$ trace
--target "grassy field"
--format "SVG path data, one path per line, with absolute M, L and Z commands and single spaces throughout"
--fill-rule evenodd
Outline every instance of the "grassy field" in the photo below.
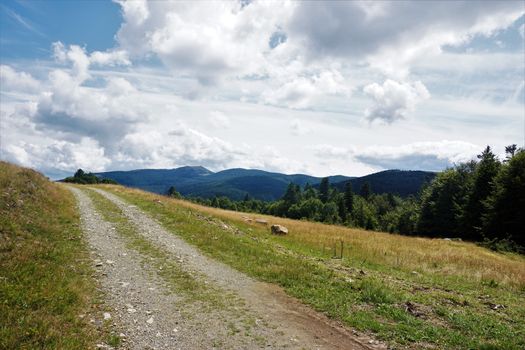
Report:
M 154 216 L 167 228 L 211 256 L 255 278 L 280 285 L 290 294 L 333 318 L 363 332 L 370 332 L 395 348 L 482 349 L 525 349 L 525 259 L 521 256 L 495 253 L 469 243 L 408 237 L 259 215 L 246 214 L 204 207 L 187 202 L 116 186 L 102 186 Z M 269 235 L 269 227 L 246 219 L 259 218 L 286 226 L 291 232 L 286 236 Z M 341 256 L 341 241 L 343 245 L 343 259 L 334 259 L 333 255 Z
M 96 312 L 98 296 L 93 278 L 86 247 L 82 239 L 74 198 L 68 190 L 59 185 L 52 183 L 36 172 L 0 162 L 0 349 L 86 349 L 93 348 L 95 343 L 110 336 L 104 327 L 96 327 L 89 322 L 91 313 Z

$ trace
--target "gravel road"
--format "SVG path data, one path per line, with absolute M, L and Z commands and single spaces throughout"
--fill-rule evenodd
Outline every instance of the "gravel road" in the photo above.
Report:
M 175 293 L 158 274 L 158 270 L 136 251 L 126 247 L 125 239 L 118 234 L 116 229 L 96 212 L 90 198 L 81 190 L 76 187 L 69 187 L 76 196 L 86 237 L 93 251 L 94 264 L 99 271 L 99 276 L 110 310 L 109 315 L 114 325 L 125 337 L 120 349 L 258 349 L 382 349 L 386 347 L 365 336 L 359 336 L 287 295 L 277 286 L 257 281 L 221 263 L 211 259 L 173 233 L 169 232 L 153 219 L 136 207 L 125 202 L 119 197 L 100 189 L 93 189 L 119 207 L 137 233 L 164 251 L 185 270 L 217 289 L 236 296 L 225 300 L 237 304 L 219 308 L 205 308 L 199 303 L 186 301 L 183 295 Z M 247 320 L 255 320 L 248 330 L 241 330 Z

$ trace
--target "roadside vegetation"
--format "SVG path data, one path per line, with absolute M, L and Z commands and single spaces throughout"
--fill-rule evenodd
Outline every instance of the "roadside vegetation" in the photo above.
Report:
M 318 187 L 307 184 L 302 189 L 298 184 L 290 183 L 282 198 L 273 202 L 267 202 L 251 199 L 248 195 L 241 201 L 233 201 L 223 196 L 210 199 L 202 198 L 187 198 L 197 203 L 218 208 L 266 214 L 288 218 L 308 220 L 393 233 L 431 237 L 450 237 L 477 242 L 494 250 L 505 251 L 525 252 L 525 214 L 525 152 L 513 145 L 506 147 L 507 158 L 501 162 L 488 146 L 478 156 L 478 160 L 459 164 L 438 174 L 431 182 L 423 186 L 419 195 L 404 198 L 390 193 L 374 193 L 374 189 L 366 182 L 358 189 L 352 188 L 351 182 L 347 181 L 344 187 L 339 189 L 329 183 L 329 178 L 324 178 Z M 176 198 L 181 196 L 172 186 L 166 195 Z
M 262 215 L 249 214 L 206 207 L 193 203 L 117 186 L 104 187 L 152 215 L 168 229 L 211 256 L 257 279 L 280 285 L 290 294 L 331 317 L 362 332 L 370 332 L 395 348 L 482 349 L 523 349 L 525 341 L 525 260 L 521 255 L 497 253 L 469 243 L 439 239 L 418 238 Z M 272 236 L 267 225 L 257 223 L 255 219 L 263 220 L 270 224 L 282 224 L 290 230 L 287 236 Z
M 96 326 L 89 322 L 98 305 L 98 297 L 86 245 L 82 238 L 75 201 L 71 193 L 63 187 L 52 183 L 35 171 L 0 162 L 0 349 L 77 349 L 82 350 L 92 348 L 97 340 L 111 337 L 103 325 Z

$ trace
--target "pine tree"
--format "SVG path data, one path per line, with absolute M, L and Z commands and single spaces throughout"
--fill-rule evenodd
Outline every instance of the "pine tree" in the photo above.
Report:
M 347 213 L 351 215 L 353 211 L 353 207 L 354 195 L 352 188 L 352 184 L 349 180 L 345 185 L 344 200 Z
M 319 198 L 323 203 L 327 203 L 329 198 L 330 192 L 330 188 L 329 179 L 330 178 L 326 177 L 322 179 L 319 188 Z
M 513 157 L 511 157 L 507 163 L 502 166 L 499 173 L 494 180 L 494 190 L 485 203 L 487 206 L 487 212 L 483 219 L 483 232 L 486 238 L 492 238 L 504 239 L 509 237 L 520 246 L 525 248 L 525 160 L 525 150 L 518 150 Z
M 499 171 L 501 164 L 488 145 L 483 152 L 478 156 L 479 162 L 476 166 L 473 176 L 473 180 L 472 187 L 469 192 L 467 203 L 463 209 L 462 220 L 463 233 L 465 238 L 478 241 L 482 239 L 481 231 L 482 223 L 482 217 L 487 215 L 487 209 L 485 203 L 486 199 L 493 193 L 493 181 Z
M 369 182 L 367 181 L 362 184 L 360 191 L 360 195 L 366 200 L 368 200 L 371 194 L 371 187 Z

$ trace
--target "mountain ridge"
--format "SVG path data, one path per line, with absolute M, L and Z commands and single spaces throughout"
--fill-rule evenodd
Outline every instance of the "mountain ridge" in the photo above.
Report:
M 322 178 L 304 174 L 286 174 L 256 169 L 233 168 L 215 172 L 201 166 L 184 166 L 179 168 L 165 169 L 139 169 L 124 171 L 114 171 L 94 173 L 99 177 L 112 179 L 123 185 L 163 194 L 173 185 L 183 196 L 210 198 L 217 196 L 225 196 L 235 200 L 241 200 L 247 195 L 253 198 L 268 201 L 279 199 L 285 191 L 289 183 L 294 183 L 302 187 L 308 184 L 315 186 L 321 182 Z M 342 191 L 347 181 L 351 182 L 356 193 L 364 182 L 368 181 L 374 193 L 383 193 L 387 192 L 403 196 L 415 195 L 424 183 L 431 180 L 435 176 L 434 172 L 396 170 L 388 170 L 360 177 L 353 177 L 341 175 L 329 176 L 330 184 Z

